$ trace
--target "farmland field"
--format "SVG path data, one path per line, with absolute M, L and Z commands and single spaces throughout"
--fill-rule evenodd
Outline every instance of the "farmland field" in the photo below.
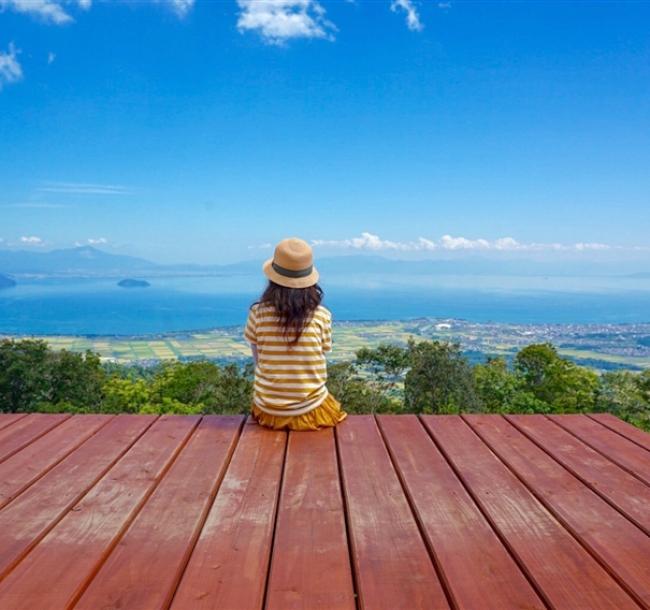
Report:
M 409 339 L 435 339 L 459 342 L 468 356 L 475 361 L 491 355 L 510 357 L 519 349 L 531 343 L 549 342 L 554 344 L 563 355 L 577 362 L 602 370 L 617 368 L 641 369 L 650 368 L 650 324 L 561 325 L 484 323 L 423 318 L 414 320 L 399 321 L 339 322 L 334 325 L 334 347 L 331 357 L 332 361 L 351 360 L 360 347 L 372 347 L 384 342 L 405 345 Z M 66 349 L 78 352 L 88 350 L 96 351 L 105 361 L 150 363 L 171 359 L 184 360 L 202 358 L 223 361 L 242 361 L 250 356 L 250 349 L 244 340 L 240 326 L 194 332 L 139 336 L 42 336 L 54 349 Z

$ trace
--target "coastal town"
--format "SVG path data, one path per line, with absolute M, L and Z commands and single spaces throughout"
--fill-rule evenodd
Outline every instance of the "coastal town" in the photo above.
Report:
M 432 339 L 459 343 L 470 361 L 478 362 L 492 356 L 501 356 L 509 359 L 521 348 L 534 343 L 552 343 L 562 355 L 578 363 L 601 371 L 618 369 L 639 370 L 650 368 L 650 323 L 610 324 L 529 324 L 479 323 L 456 319 L 420 318 L 406 321 L 344 321 L 335 323 L 333 361 L 353 360 L 358 349 L 386 343 L 405 345 L 409 340 Z M 76 351 L 94 350 L 105 360 L 123 363 L 153 364 L 168 359 L 190 360 L 204 358 L 221 362 L 242 361 L 250 357 L 250 351 L 243 337 L 242 328 L 237 326 L 196 331 L 140 336 L 39 336 L 54 348 Z

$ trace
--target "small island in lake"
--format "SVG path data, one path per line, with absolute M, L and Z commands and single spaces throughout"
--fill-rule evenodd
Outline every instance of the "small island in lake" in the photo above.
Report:
M 150 283 L 144 280 L 132 279 L 128 278 L 122 280 L 118 282 L 118 286 L 125 288 L 142 288 L 149 287 Z
M 15 287 L 16 286 L 16 282 L 11 278 L 7 276 L 0 274 L 0 289 Z

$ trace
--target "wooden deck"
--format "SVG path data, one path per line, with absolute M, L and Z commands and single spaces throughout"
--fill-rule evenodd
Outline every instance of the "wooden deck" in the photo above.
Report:
M 0 415 L 0 610 L 157 610 L 326 610 L 545 609 L 618 610 L 650 608 L 650 436 L 608 415 L 524 416 L 352 416 L 335 431 L 290 434 L 265 430 L 239 417 L 60 415 Z

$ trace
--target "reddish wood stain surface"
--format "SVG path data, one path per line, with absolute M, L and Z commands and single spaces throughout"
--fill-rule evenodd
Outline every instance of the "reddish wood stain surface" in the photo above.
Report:
M 26 415 L 0 414 L 0 609 L 159 610 L 545 610 L 650 609 L 650 436 L 609 415 L 534 416 L 351 416 L 335 430 L 294 433 L 267 431 L 240 416 L 162 416 Z

